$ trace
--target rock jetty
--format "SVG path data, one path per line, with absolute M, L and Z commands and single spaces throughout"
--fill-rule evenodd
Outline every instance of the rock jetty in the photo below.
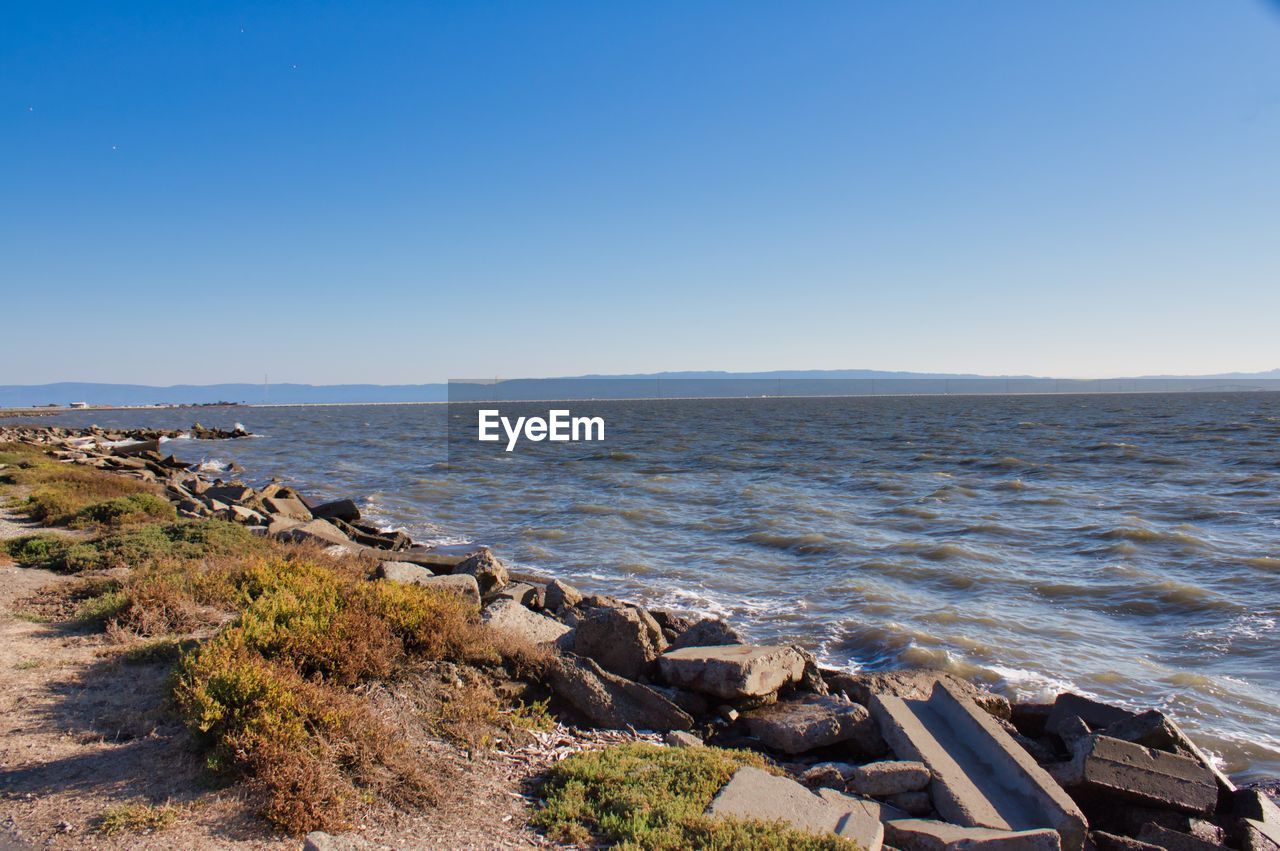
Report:
M 555 652 L 537 683 L 561 716 L 587 726 L 666 732 L 671 746 L 750 748 L 772 757 L 788 777 L 744 766 L 720 791 L 708 810 L 709 815 L 780 819 L 799 829 L 854 839 L 867 851 L 1191 851 L 1280 851 L 1280 809 L 1262 789 L 1237 789 L 1167 715 L 1155 710 L 1136 712 L 1065 692 L 1049 703 L 1015 703 L 947 673 L 917 669 L 863 674 L 825 669 L 801 646 L 747 644 L 729 624 L 585 593 L 561 580 L 515 573 L 485 547 L 458 554 L 415 544 L 405 532 L 383 530 L 362 520 L 357 504 L 348 498 L 318 504 L 280 481 L 259 488 L 209 477 L 160 452 L 161 432 L 25 427 L 0 429 L 0 440 L 43 445 L 55 457 L 156 483 L 186 518 L 218 518 L 246 525 L 276 538 L 342 548 L 377 562 L 371 581 L 433 584 L 477 604 L 485 623 Z M 243 434 L 191 429 L 206 439 L 240 438 Z

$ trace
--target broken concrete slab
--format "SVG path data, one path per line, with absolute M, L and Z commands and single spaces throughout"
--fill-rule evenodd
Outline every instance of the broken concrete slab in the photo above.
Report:
M 904 812 L 904 816 L 921 817 L 931 815 L 934 810 L 931 797 L 927 791 L 912 791 L 886 796 L 884 802 Z
M 1086 820 L 1073 800 L 993 718 L 972 700 L 955 692 L 945 681 L 939 681 L 927 700 L 905 699 L 885 694 L 873 694 L 870 709 L 891 749 L 899 758 L 922 762 L 933 775 L 929 793 L 940 816 L 959 825 L 1018 832 L 1048 828 L 1061 834 L 1061 846 L 1068 851 L 1081 851 L 1086 838 Z
M 671 747 L 686 748 L 695 747 L 705 747 L 704 741 L 696 735 L 685 731 L 676 730 L 667 733 L 664 739 L 664 743 Z
M 361 518 L 361 514 L 354 500 L 347 498 L 324 503 L 313 507 L 311 511 L 313 517 L 324 519 L 338 519 L 350 523 L 358 522 Z
M 1045 724 L 1045 730 L 1060 735 L 1059 726 L 1073 717 L 1078 717 L 1093 731 L 1099 730 L 1121 721 L 1131 719 L 1134 713 L 1120 707 L 1107 704 L 1073 693 L 1065 692 L 1057 696 Z
M 1059 832 L 1047 828 L 1015 831 L 972 826 L 963 826 L 927 819 L 906 819 L 886 822 L 885 827 L 885 843 L 902 851 L 1059 851 L 1061 847 Z
M 1189 834 L 1167 829 L 1158 825 L 1149 823 L 1139 832 L 1138 839 L 1149 844 L 1158 846 L 1169 851 L 1226 851 L 1226 846 L 1202 839 Z
M 794 780 L 773 775 L 761 769 L 747 766 L 737 770 L 729 781 L 717 794 L 705 812 L 710 816 L 766 820 L 781 820 L 797 830 L 815 834 L 835 834 L 856 841 L 866 851 L 879 851 L 882 845 L 884 830 L 878 816 L 878 811 L 844 795 L 835 800 L 816 795 Z
M 867 709 L 842 697 L 809 695 L 800 699 L 781 701 L 743 713 L 742 717 L 750 733 L 768 747 L 790 754 L 795 754 L 843 742 L 850 742 L 859 750 L 883 750 L 884 746 L 878 730 Z
M 449 575 L 437 576 L 426 568 L 406 562 L 388 561 L 380 563 L 376 576 L 384 580 L 401 584 L 414 584 L 429 588 L 448 591 L 457 594 L 478 609 L 480 605 L 479 587 L 474 577 L 467 575 Z
M 693 726 L 693 719 L 673 703 L 651 688 L 604 671 L 593 660 L 567 655 L 554 658 L 548 666 L 547 681 L 555 695 L 581 713 L 591 724 L 610 729 L 624 729 L 630 727 L 653 730 L 686 730 Z
M 299 523 L 295 518 L 283 518 L 272 523 L 270 529 L 276 529 L 279 523 L 294 524 L 269 533 L 279 540 L 291 541 L 296 543 L 307 542 L 323 544 L 350 544 L 349 538 L 340 530 L 328 521 L 317 519 Z
M 1196 759 L 1149 748 L 1094 733 L 1079 744 L 1071 761 L 1050 766 L 1053 776 L 1067 789 L 1108 793 L 1116 798 L 1192 814 L 1212 814 L 1217 807 L 1218 789 L 1213 774 Z
M 659 655 L 666 649 L 667 643 L 660 626 L 646 610 L 636 607 L 596 608 L 587 611 L 576 626 L 575 653 L 594 659 L 604 669 L 629 679 L 637 679 L 650 672 Z
M 1102 831 L 1095 830 L 1090 832 L 1089 837 L 1097 851 L 1159 851 L 1159 847 L 1133 838 Z
M 288 517 L 304 521 L 312 519 L 312 515 L 300 499 L 277 496 L 263 498 L 262 503 L 268 513 L 274 515 Z
M 703 647 L 688 647 L 664 653 L 659 659 L 660 671 L 669 684 L 731 700 L 765 696 L 790 683 L 797 682 L 804 673 L 805 657 L 795 648 L 787 646 L 724 645 Z
M 883 797 L 905 793 L 915 792 L 925 789 L 933 778 L 927 766 L 920 762 L 912 761 L 886 760 L 868 763 L 855 769 L 847 779 L 847 790 L 856 793 L 872 797 Z
M 505 586 L 509 580 L 509 574 L 504 565 L 487 548 L 483 548 L 474 554 L 463 560 L 454 566 L 452 573 L 472 575 L 477 579 L 482 594 L 486 595 Z
M 1104 735 L 1141 745 L 1183 755 L 1197 760 L 1212 773 L 1219 789 L 1219 806 L 1227 806 L 1237 787 L 1218 769 L 1205 753 L 1198 748 L 1173 720 L 1158 710 L 1149 710 L 1112 724 L 1102 731 Z
M 856 702 L 869 706 L 872 695 L 880 694 L 909 699 L 927 700 L 932 694 L 936 683 L 943 682 L 955 693 L 969 698 L 992 715 L 1006 719 L 1010 717 L 1010 704 L 1006 698 L 983 690 L 971 682 L 947 673 L 928 669 L 903 669 L 891 671 L 850 673 L 842 671 L 823 671 L 823 676 L 831 692 L 844 693 Z
M 1239 831 L 1239 845 L 1243 851 L 1280 851 L 1280 831 L 1275 824 L 1270 824 L 1247 818 L 1240 820 Z

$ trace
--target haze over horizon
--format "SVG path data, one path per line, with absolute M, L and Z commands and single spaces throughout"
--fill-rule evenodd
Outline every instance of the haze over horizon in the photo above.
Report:
M 1280 281 L 1280 14 L 1263 0 L 1045 4 L 819 3 L 798 8 L 759 3 L 368 6 L 356 3 L 186 6 L 149 0 L 121 8 L 84 2 L 6 4 L 0 11 L 0 149 L 5 165 L 5 202 L 0 204 L 0 266 L 5 312 L 0 382 L 34 385 L 65 380 L 162 385 L 227 381 L 410 384 L 468 375 L 634 374 L 700 368 L 746 373 L 852 363 L 899 371 L 1096 377 L 1265 371 L 1276 367 Z

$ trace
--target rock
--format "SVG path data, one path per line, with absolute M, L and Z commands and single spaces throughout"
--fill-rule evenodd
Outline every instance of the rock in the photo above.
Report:
M 909 816 L 920 817 L 927 816 L 933 812 L 932 799 L 927 791 L 910 791 L 887 796 L 883 800 L 888 804 L 900 810 Z
M 669 643 L 675 640 L 693 624 L 692 620 L 666 609 L 656 608 L 650 608 L 650 613 L 658 623 Z
M 1112 723 L 1102 731 L 1105 736 L 1190 757 L 1198 761 L 1213 774 L 1219 789 L 1219 806 L 1227 807 L 1237 788 L 1171 719 L 1158 710 L 1150 710 Z
M 1023 735 L 1031 739 L 1037 739 L 1045 734 L 1047 721 L 1052 709 L 1052 704 L 1028 702 L 1019 702 L 1011 704 L 1010 721 Z
M 1097 851 L 1157 851 L 1158 847 L 1127 836 L 1123 836 L 1102 831 L 1094 830 L 1089 835 Z
M 689 647 L 705 647 L 731 645 L 742 645 L 746 643 L 736 631 L 723 620 L 711 618 L 706 618 L 695 623 L 686 629 L 671 643 L 670 648 L 674 650 Z
M 867 709 L 842 697 L 811 696 L 796 700 L 783 701 L 746 712 L 742 716 L 750 733 L 768 747 L 790 754 L 796 754 L 843 742 L 851 742 L 857 752 L 884 751 L 885 746 Z
M 254 497 L 254 491 L 250 488 L 240 485 L 221 485 L 208 487 L 203 493 L 210 498 L 229 503 L 242 503 Z
M 541 609 L 542 591 L 540 587 L 523 582 L 511 582 L 499 590 L 492 592 L 485 599 L 486 603 L 502 599 L 508 599 L 519 603 L 527 608 L 536 609 Z
M 252 525 L 265 525 L 269 522 L 265 516 L 254 510 L 238 504 L 232 504 L 229 507 L 230 517 L 237 522 Z
M 1280 808 L 1263 790 L 1254 788 L 1237 791 L 1233 796 L 1233 811 L 1238 820 L 1237 831 L 1240 847 L 1246 851 L 1280 851 Z
M 312 514 L 299 499 L 276 496 L 263 498 L 262 503 L 269 514 L 292 518 L 304 521 L 312 519 Z
M 684 731 L 676 730 L 666 734 L 664 741 L 668 746 L 685 748 L 692 747 L 704 747 L 704 741 L 696 735 Z
M 402 584 L 416 584 L 424 587 L 450 591 L 459 595 L 476 607 L 480 607 L 480 597 L 478 585 L 474 577 L 469 575 L 449 575 L 437 576 L 427 569 L 411 563 L 388 561 L 380 564 L 377 573 L 378 577 L 385 580 Z
M 1171 830 L 1158 825 L 1149 823 L 1143 827 L 1137 838 L 1141 841 L 1171 851 L 1225 851 L 1225 846 L 1218 843 L 1203 840 L 1192 835 Z
M 815 834 L 836 834 L 855 841 L 865 851 L 879 851 L 885 833 L 877 811 L 845 796 L 833 801 L 814 794 L 800 784 L 787 778 L 774 776 L 763 770 L 747 766 L 738 769 L 729 781 L 717 794 L 706 811 L 709 816 L 765 820 L 780 820 L 797 830 Z
M 508 571 L 497 558 L 493 556 L 490 550 L 484 548 L 456 565 L 453 569 L 452 573 L 471 575 L 475 577 L 483 596 L 506 585 L 509 578 Z
M 666 641 L 656 621 L 644 609 L 630 607 L 621 609 L 599 608 L 589 610 L 576 625 L 575 652 L 593 659 L 604 669 L 629 679 L 638 679 L 652 668 L 654 662 L 666 648 Z
M 571 630 L 565 625 L 553 619 L 529 610 L 517 602 L 505 599 L 496 601 L 486 606 L 482 612 L 482 620 L 494 629 L 516 636 L 532 644 L 553 644 L 563 639 Z M 471 574 L 454 574 L 456 575 L 471 576 Z
M 823 787 L 844 789 L 847 778 L 857 767 L 849 763 L 829 762 L 824 762 L 813 765 L 800 774 L 799 781 L 809 787 Z
M 910 761 L 877 761 L 858 767 L 847 779 L 847 791 L 879 798 L 905 793 L 915 792 L 925 789 L 931 781 L 932 776 L 929 770 L 923 763 Z
M 1280 851 L 1280 828 L 1275 824 L 1246 818 L 1240 820 L 1239 831 L 1239 843 L 1242 851 Z
M 879 694 L 910 700 L 929 700 L 938 682 L 945 683 L 953 694 L 970 699 L 990 714 L 999 718 L 1008 719 L 1011 713 L 1008 699 L 981 689 L 972 683 L 947 673 L 925 669 L 905 669 L 901 670 L 866 673 L 826 672 L 825 676 L 828 686 L 832 692 L 845 694 L 856 702 L 869 707 L 872 695 Z
M 1051 766 L 1052 775 L 1067 788 L 1109 794 L 1116 798 L 1193 814 L 1212 814 L 1217 807 L 1218 789 L 1213 774 L 1197 760 L 1095 734 L 1078 745 L 1072 761 Z
M 673 687 L 650 684 L 651 688 L 661 693 L 671 701 L 693 717 L 698 718 L 706 716 L 711 712 L 712 708 L 706 696 L 687 690 Z
M 296 524 L 271 534 L 281 540 L 297 542 L 312 542 L 324 544 L 346 544 L 350 541 L 341 531 L 326 520 L 313 520 L 301 523 L 291 519 L 285 521 Z
M 593 660 L 570 656 L 553 658 L 547 669 L 547 682 L 556 697 L 573 707 L 591 723 L 603 728 L 616 729 L 635 728 L 653 730 L 686 730 L 692 726 L 693 719 L 655 690 L 604 671 Z
M 805 661 L 801 653 L 789 646 L 728 645 L 724 646 L 690 647 L 667 651 L 658 659 L 663 678 L 670 684 L 726 699 L 734 700 L 771 694 L 783 686 L 798 681 L 803 674 Z
M 369 841 L 357 836 L 332 835 L 321 831 L 313 831 L 305 836 L 302 851 L 371 851 L 377 847 Z
M 1058 728 L 1073 717 L 1078 717 L 1093 731 L 1105 728 L 1114 723 L 1133 718 L 1134 713 L 1122 708 L 1103 703 L 1072 693 L 1063 693 L 1058 695 L 1046 721 L 1045 728 L 1047 732 L 1061 735 Z
M 574 586 L 557 579 L 548 583 L 545 593 L 545 606 L 547 610 L 554 612 L 577 605 L 584 597 Z
M 928 700 L 902 698 L 884 693 L 872 694 L 871 711 L 892 751 L 900 758 L 923 762 L 932 774 L 930 789 L 933 804 L 942 818 L 959 825 L 1009 831 L 1044 827 L 1061 835 L 1061 846 L 1068 851 L 1082 851 L 1086 837 L 1086 822 L 1077 805 L 985 709 L 944 680 L 938 680 Z
M 1039 829 L 1014 831 L 950 824 L 945 822 L 923 819 L 907 819 L 885 822 L 885 843 L 902 851 L 1058 851 L 1061 847 L 1059 833 L 1050 829 Z
M 338 519 L 350 523 L 355 523 L 361 519 L 361 514 L 353 499 L 340 499 L 318 505 L 311 509 L 312 516 L 323 519 Z

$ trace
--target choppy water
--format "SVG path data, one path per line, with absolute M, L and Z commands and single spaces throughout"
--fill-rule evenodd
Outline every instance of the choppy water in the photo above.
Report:
M 660 605 L 727 616 L 758 641 L 798 641 L 818 651 L 830 665 L 873 668 L 917 663 L 961 672 L 1025 697 L 1071 688 L 1123 703 L 1164 707 L 1245 778 L 1280 771 L 1280 393 L 1259 394 L 711 400 L 573 403 L 574 412 L 605 416 L 607 444 L 541 445 L 529 451 L 456 454 L 446 469 L 445 406 L 262 408 L 198 412 L 207 426 L 241 422 L 262 437 L 247 441 L 171 443 L 181 458 L 239 460 L 256 480 L 278 474 L 316 497 L 357 495 L 373 517 L 425 539 L 488 542 L 506 559 L 595 590 Z M 190 426 L 192 411 L 68 413 L 65 424 Z M 454 410 L 464 423 L 474 422 L 474 409 Z

